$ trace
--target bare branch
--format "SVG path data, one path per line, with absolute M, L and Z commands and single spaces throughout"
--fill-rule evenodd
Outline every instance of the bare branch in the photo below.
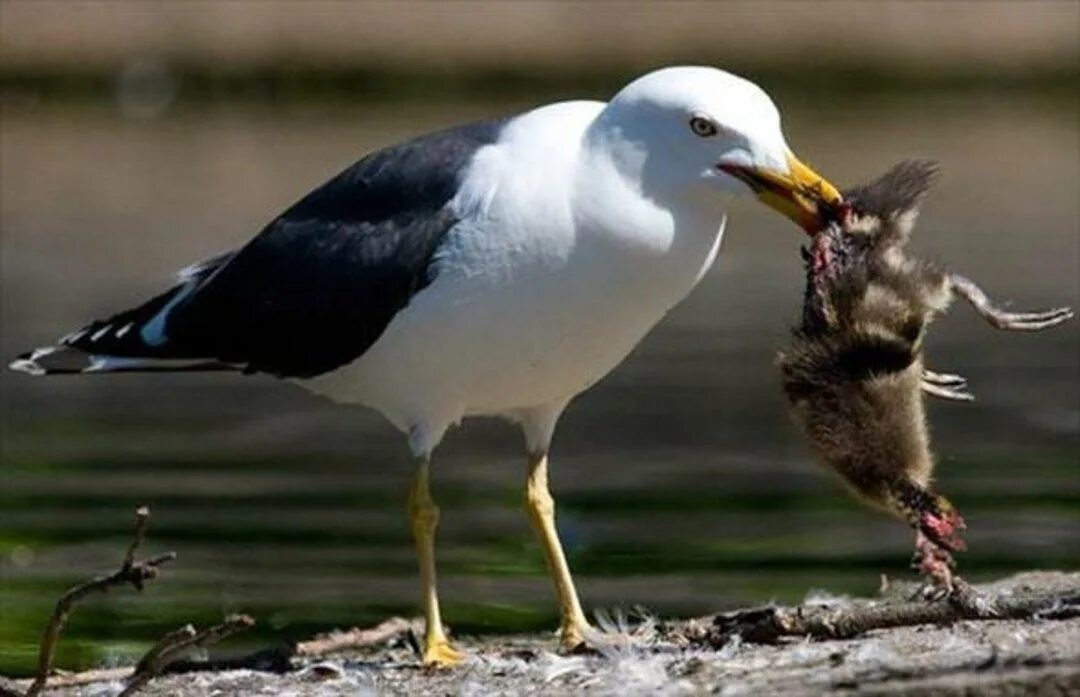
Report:
M 1064 594 L 1004 594 L 986 597 L 964 583 L 952 596 L 932 602 L 920 601 L 859 601 L 840 607 L 766 607 L 719 614 L 712 619 L 711 627 L 695 640 L 716 647 L 722 647 L 736 635 L 749 642 L 770 644 L 777 643 L 784 637 L 811 637 L 825 639 L 847 639 L 872 630 L 927 624 L 950 624 L 961 620 L 1028 619 L 1032 618 L 1061 619 L 1080 616 L 1080 588 Z
M 220 624 L 197 631 L 191 625 L 187 625 L 164 636 L 141 658 L 127 685 L 118 697 L 128 697 L 134 694 L 167 668 L 169 664 L 183 653 L 193 648 L 207 646 L 218 642 L 235 633 L 252 627 L 255 623 L 254 619 L 246 615 L 233 615 L 228 617 Z
M 150 671 L 154 671 L 159 662 L 162 655 L 174 646 L 197 635 L 196 631 L 192 625 L 188 624 L 163 636 L 146 652 L 136 665 L 132 674 L 136 675 Z
M 159 566 L 176 558 L 175 552 L 162 554 L 141 562 L 135 561 L 135 555 L 143 540 L 150 516 L 149 507 L 141 506 L 135 511 L 136 519 L 133 539 L 128 548 L 120 568 L 115 572 L 72 587 L 59 598 L 41 639 L 36 677 L 25 693 L 27 697 L 35 697 L 43 690 L 52 671 L 56 647 L 66 622 L 75 605 L 89 595 L 106 592 L 110 588 L 129 584 L 141 591 L 146 581 L 156 578 Z
M 115 668 L 95 669 L 74 673 L 51 676 L 47 687 L 51 690 L 59 688 L 87 685 L 97 683 L 128 679 L 133 673 L 133 668 L 129 666 Z
M 250 628 L 255 625 L 255 620 L 247 615 L 238 614 L 228 616 L 224 622 L 200 631 L 189 643 L 189 647 L 205 647 L 219 642 L 236 633 Z
M 139 675 L 146 676 L 244 668 L 263 671 L 286 672 L 291 669 L 290 661 L 294 656 L 315 657 L 339 651 L 374 646 L 406 634 L 419 621 L 393 617 L 371 628 L 358 628 L 316 636 L 312 639 L 279 649 L 268 649 L 229 659 L 210 661 L 190 661 L 179 657 L 184 649 L 213 643 L 236 631 L 246 628 L 228 620 L 221 625 L 188 636 L 190 625 L 165 635 L 141 658 L 136 667 L 91 670 L 78 673 L 53 677 L 49 687 L 70 687 L 117 680 L 129 680 L 128 695 L 132 694 L 131 685 Z M 140 678 L 138 689 L 150 681 Z M 0 697 L 9 697 L 1 691 Z
M 123 561 L 122 568 L 129 569 L 134 566 L 135 560 L 135 555 L 145 538 L 145 531 L 149 521 L 150 511 L 148 507 L 144 505 L 136 509 L 135 513 L 136 517 L 136 525 L 132 541 L 128 548 Z
M 346 631 L 317 636 L 310 640 L 295 644 L 294 654 L 298 656 L 319 656 L 343 650 L 365 647 L 380 644 L 396 637 L 407 635 L 414 622 L 401 617 L 393 617 L 372 628 L 353 628 Z

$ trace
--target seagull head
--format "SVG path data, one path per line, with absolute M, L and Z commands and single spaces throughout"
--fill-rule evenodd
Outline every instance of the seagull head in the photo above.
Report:
M 595 123 L 590 136 L 600 142 L 621 171 L 640 180 L 643 193 L 662 199 L 691 197 L 715 200 L 717 192 L 731 194 L 752 194 L 768 206 L 787 216 L 809 233 L 818 230 L 829 213 L 843 202 L 841 195 L 835 187 L 796 157 L 784 139 L 779 112 L 770 97 L 754 83 L 719 69 L 704 67 L 671 67 L 648 73 L 625 86 L 607 105 Z

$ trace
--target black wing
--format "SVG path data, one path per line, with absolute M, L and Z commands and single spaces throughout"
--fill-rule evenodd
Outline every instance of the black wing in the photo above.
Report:
M 447 205 L 457 191 L 462 173 L 477 149 L 496 140 L 505 120 L 494 120 L 466 125 L 422 137 L 370 154 L 297 202 L 240 250 L 193 269 L 181 284 L 136 308 L 91 325 L 61 343 L 98 356 L 168 360 L 212 360 L 251 372 L 265 372 L 285 377 L 311 377 L 349 363 L 368 349 L 411 297 L 430 282 L 429 261 L 449 229 L 457 222 Z M 133 363 L 120 361 L 129 370 Z

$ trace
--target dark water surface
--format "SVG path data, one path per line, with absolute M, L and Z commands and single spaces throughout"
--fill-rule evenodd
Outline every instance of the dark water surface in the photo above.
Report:
M 210 375 L 37 379 L 3 373 L 0 502 L 0 673 L 28 671 L 42 624 L 58 593 L 74 580 L 116 566 L 137 504 L 152 505 L 154 518 L 146 552 L 177 549 L 180 560 L 141 596 L 124 590 L 88 603 L 73 619 L 61 649 L 60 666 L 83 667 L 129 655 L 151 638 L 188 621 L 210 622 L 233 610 L 255 615 L 262 643 L 414 610 L 417 585 L 403 504 L 410 470 L 403 441 L 376 413 L 336 406 L 271 378 Z M 589 607 L 643 604 L 660 613 L 695 614 L 739 603 L 801 598 L 809 588 L 871 593 L 882 573 L 905 575 L 911 536 L 902 525 L 855 504 L 816 468 L 783 413 L 772 357 L 797 315 L 801 280 L 795 230 L 748 201 L 735 206 L 719 265 L 616 372 L 570 406 L 556 438 L 552 467 L 562 533 L 586 603 Z M 6 110 L 0 123 L 0 227 L 3 235 L 0 352 L 6 358 L 161 289 L 177 268 L 240 244 L 279 209 L 369 149 L 429 128 L 517 107 L 417 103 L 375 109 L 199 110 L 148 122 L 124 120 L 110 110 Z M 1080 147 L 1075 104 L 975 98 L 876 102 L 856 110 L 794 103 L 785 107 L 789 139 L 798 152 L 840 184 L 868 178 L 906 155 L 940 159 L 945 179 L 926 206 L 916 245 L 981 281 L 996 297 L 1023 308 L 1080 303 Z M 932 366 L 968 375 L 977 403 L 931 405 L 941 487 L 968 518 L 970 548 L 961 562 L 977 579 L 1027 567 L 1078 568 L 1080 554 L 1080 332 L 1077 323 L 1040 335 L 997 334 L 959 305 L 930 337 Z M 498 422 L 477 421 L 452 434 L 438 453 L 434 483 L 443 514 L 438 547 L 445 617 L 458 630 L 498 631 L 553 625 L 554 605 L 537 546 L 520 509 L 524 464 L 517 432 Z

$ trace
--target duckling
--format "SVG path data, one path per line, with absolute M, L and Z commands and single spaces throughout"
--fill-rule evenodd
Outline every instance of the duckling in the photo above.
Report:
M 924 341 L 930 320 L 947 309 L 954 296 L 964 299 L 995 328 L 1013 331 L 1036 331 L 1053 327 L 1073 317 L 1070 308 L 1014 313 L 997 308 L 975 282 L 911 255 L 906 249 L 922 200 L 936 178 L 937 165 L 926 161 L 907 161 L 895 166 L 874 182 L 848 191 L 803 252 L 807 278 L 801 322 L 790 345 L 778 358 L 784 389 L 794 420 L 822 460 L 860 498 L 905 520 L 916 532 L 914 565 L 940 593 L 953 593 L 955 565 L 950 553 L 965 549 L 961 536 L 966 523 L 950 502 L 932 488 L 933 461 L 922 394 L 964 401 L 972 399 L 963 377 L 924 368 Z

